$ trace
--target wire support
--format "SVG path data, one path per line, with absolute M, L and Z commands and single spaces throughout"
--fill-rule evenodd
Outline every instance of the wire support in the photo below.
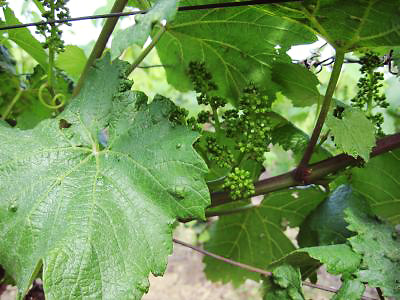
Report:
M 63 19 L 57 20 L 53 20 L 12 25 L 4 26 L 0 27 L 0 30 L 6 30 L 22 28 L 49 24 L 66 23 L 85 20 L 101 19 L 106 18 L 111 18 L 129 16 L 141 14 L 145 14 L 150 10 L 138 10 L 140 11 L 127 12 L 123 12 L 103 14 Z M 250 0 L 252 1 L 232 2 L 228 2 L 208 4 L 203 5 L 183 6 L 179 7 L 177 11 L 188 11 L 210 9 L 226 8 L 231 7 L 248 6 L 268 4 L 272 4 L 290 2 L 301 2 L 304 0 Z

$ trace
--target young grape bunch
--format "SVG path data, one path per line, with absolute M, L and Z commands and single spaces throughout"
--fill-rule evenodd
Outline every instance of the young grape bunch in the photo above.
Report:
M 243 91 L 238 101 L 236 107 L 226 108 L 228 101 L 217 95 L 218 87 L 213 81 L 212 74 L 205 68 L 205 63 L 191 62 L 188 71 L 188 75 L 197 94 L 197 103 L 205 108 L 198 115 L 195 121 L 198 127 L 202 127 L 207 133 L 201 137 L 196 147 L 208 163 L 210 168 L 216 167 L 226 170 L 226 176 L 221 188 L 227 190 L 233 199 L 249 199 L 254 193 L 254 187 L 253 180 L 258 179 L 251 177 L 250 172 L 243 167 L 245 162 L 252 161 L 260 165 L 264 160 L 264 153 L 270 150 L 268 148 L 271 141 L 271 135 L 272 128 L 269 116 L 270 116 L 272 102 L 265 95 L 264 97 L 255 85 L 250 83 Z

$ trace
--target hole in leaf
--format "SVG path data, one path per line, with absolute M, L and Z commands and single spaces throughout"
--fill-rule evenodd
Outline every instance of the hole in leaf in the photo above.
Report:
M 17 125 L 17 121 L 12 119 L 7 119 L 5 120 L 11 127 L 15 127 Z
M 59 124 L 59 128 L 61 129 L 68 128 L 72 126 L 73 125 L 64 119 L 60 119 Z

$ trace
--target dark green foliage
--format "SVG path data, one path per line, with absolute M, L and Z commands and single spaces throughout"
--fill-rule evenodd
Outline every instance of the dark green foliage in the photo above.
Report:
M 325 245 L 345 243 L 348 237 L 352 236 L 352 232 L 347 229 L 348 224 L 345 220 L 345 216 L 344 211 L 349 207 L 356 210 L 361 209 L 367 206 L 366 200 L 361 196 L 355 193 L 349 185 L 341 185 L 333 191 L 329 197 L 317 207 L 317 209 L 310 214 L 300 228 L 300 232 L 298 238 L 299 243 L 301 247 L 305 247 L 319 245 Z
M 400 176 L 400 150 L 396 150 L 371 159 L 364 167 L 352 169 L 350 182 L 355 191 L 361 195 L 366 199 L 374 214 L 385 220 L 386 220 L 395 225 L 400 223 L 400 204 L 398 200 L 400 197 L 400 184 L 399 180 Z

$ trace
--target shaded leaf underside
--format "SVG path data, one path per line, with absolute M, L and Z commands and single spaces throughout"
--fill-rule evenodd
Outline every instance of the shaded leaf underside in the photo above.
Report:
M 268 83 L 268 90 L 274 89 L 270 79 L 272 63 L 276 60 L 290 62 L 289 56 L 277 54 L 285 52 L 289 46 L 298 43 L 306 43 L 315 41 L 315 36 L 301 26 L 281 18 L 268 14 L 259 7 L 252 7 L 247 7 L 203 10 L 178 13 L 175 19 L 168 27 L 167 31 L 156 47 L 162 63 L 168 66 L 166 70 L 168 82 L 181 90 L 187 90 L 192 87 L 185 74 L 190 61 L 204 61 L 207 67 L 211 70 L 214 78 L 219 87 L 219 93 L 223 96 L 235 99 L 249 80 L 261 83 Z M 212 3 L 216 1 L 185 1 L 179 5 L 192 5 Z M 278 44 L 283 50 L 274 49 Z

